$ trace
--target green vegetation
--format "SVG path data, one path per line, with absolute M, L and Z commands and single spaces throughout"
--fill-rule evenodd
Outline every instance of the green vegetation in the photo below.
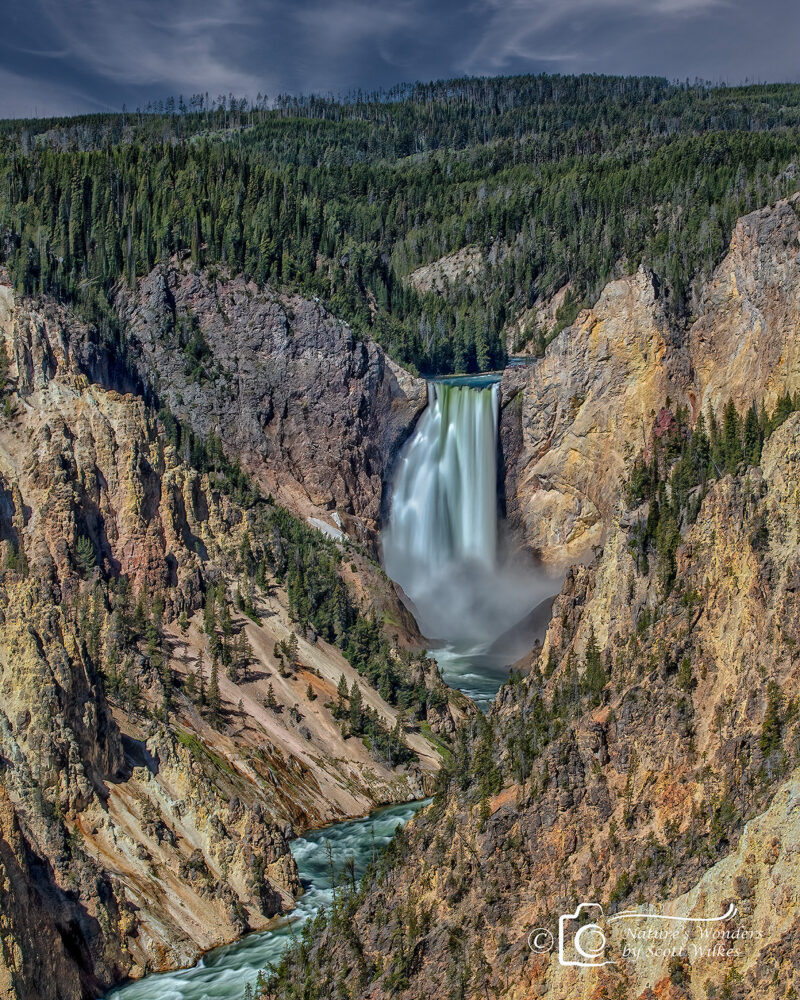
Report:
M 781 395 L 772 414 L 768 415 L 762 404 L 760 411 L 751 406 L 742 417 L 730 399 L 724 408 L 721 420 L 710 409 L 706 416 L 700 415 L 694 427 L 689 426 L 687 412 L 680 405 L 673 414 L 665 407 L 659 416 L 649 454 L 637 459 L 633 465 L 627 488 L 628 505 L 635 509 L 645 502 L 649 503 L 648 515 L 637 522 L 630 533 L 629 544 L 635 555 L 637 568 L 641 573 L 649 573 L 651 555 L 656 557 L 660 582 L 667 593 L 676 578 L 675 554 L 681 539 L 681 527 L 692 524 L 696 518 L 710 480 L 760 462 L 763 443 L 800 405 L 799 395 Z M 754 549 L 763 550 L 768 542 L 768 527 L 761 511 L 755 522 L 751 539 Z
M 456 81 L 393 90 L 347 101 L 282 99 L 275 110 L 231 100 L 211 109 L 203 98 L 172 100 L 133 115 L 41 122 L 0 122 L 0 230 L 14 284 L 29 292 L 50 292 L 78 303 L 107 337 L 120 337 L 111 302 L 117 282 L 133 283 L 156 263 L 177 253 L 190 254 L 195 264 L 223 265 L 257 281 L 293 287 L 321 297 L 359 333 L 375 336 L 400 362 L 425 372 L 484 369 L 503 365 L 505 325 L 535 301 L 573 283 L 556 325 L 563 327 L 612 275 L 645 262 L 663 279 L 672 315 L 685 316 L 695 280 L 720 261 L 736 217 L 797 187 L 786 167 L 796 158 L 800 131 L 800 87 L 786 85 L 721 88 L 675 86 L 657 78 L 537 77 Z M 443 292 L 419 294 L 403 279 L 417 267 L 468 246 L 490 254 L 494 263 L 473 286 L 457 280 Z M 189 375 L 200 382 L 208 376 L 203 340 L 189 327 L 180 337 Z M 546 332 L 529 331 L 541 349 Z
M 242 567 L 257 587 L 264 589 L 271 579 L 286 587 L 291 615 L 301 633 L 319 636 L 338 647 L 349 662 L 387 702 L 420 718 L 426 718 L 428 706 L 440 709 L 446 701 L 443 687 L 428 688 L 422 678 L 426 665 L 424 655 L 395 650 L 388 641 L 376 616 L 363 616 L 339 573 L 345 554 L 339 544 L 291 515 L 285 508 L 273 503 L 264 503 L 253 511 L 252 529 L 241 551 Z
M 406 745 L 401 713 L 394 728 L 390 730 L 375 710 L 364 705 L 360 687 L 354 680 L 349 692 L 343 675 L 339 683 L 337 703 L 332 706 L 333 716 L 341 722 L 343 736 L 347 738 L 351 736 L 362 737 L 366 747 L 392 766 L 415 759 L 416 754 Z
M 96 564 L 96 559 L 94 545 L 89 537 L 82 535 L 77 540 L 75 552 L 75 559 L 79 571 L 84 578 L 88 576 Z

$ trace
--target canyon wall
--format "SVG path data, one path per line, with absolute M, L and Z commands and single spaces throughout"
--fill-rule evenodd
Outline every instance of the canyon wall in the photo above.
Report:
M 177 417 L 203 436 L 218 435 L 224 447 L 263 487 L 293 509 L 330 521 L 335 512 L 362 541 L 374 536 L 380 512 L 383 485 L 395 453 L 427 403 L 425 382 L 400 369 L 374 342 L 358 339 L 350 328 L 314 301 L 259 288 L 243 279 L 197 271 L 176 261 L 158 268 L 138 284 L 135 293 L 120 291 L 117 302 L 125 333 L 125 358 Z
M 512 998 L 589 996 L 630 1000 L 789 997 L 800 987 L 795 956 L 800 933 L 800 859 L 795 842 L 800 785 L 798 622 L 800 618 L 800 415 L 795 413 L 768 440 L 760 464 L 712 483 L 676 551 L 675 582 L 666 587 L 659 571 L 641 566 L 630 543 L 635 523 L 648 509 L 637 509 L 612 527 L 596 563 L 571 569 L 556 600 L 544 645 L 527 674 L 503 687 L 487 722 L 479 722 L 442 777 L 433 805 L 413 821 L 388 860 L 347 909 L 347 935 L 333 917 L 301 967 L 293 963 L 272 990 L 285 997 L 304 980 L 339 983 L 356 997 L 397 995 L 410 998 L 486 995 Z M 573 945 L 576 930 L 587 920 L 598 920 L 608 943 L 600 956 L 583 964 Z M 573 915 L 581 901 L 593 908 L 569 924 L 563 963 L 559 956 L 559 918 Z M 676 939 L 657 937 L 664 925 L 648 913 L 678 918 Z M 685 918 L 710 920 L 710 938 Z M 625 936 L 628 925 L 652 938 Z
M 305 547 L 328 535 L 302 526 L 313 510 L 333 537 L 315 558 L 330 561 L 362 623 L 385 622 L 389 643 L 414 641 L 415 628 L 371 557 L 337 528 L 368 527 L 379 508 L 383 466 L 421 404 L 416 381 L 393 368 L 376 346 L 360 342 L 311 302 L 254 300 L 243 284 L 218 297 L 205 278 L 167 270 L 144 280 L 127 322 L 141 340 L 128 359 L 71 311 L 52 302 L 21 300 L 0 284 L 0 342 L 5 358 L 0 423 L 0 993 L 15 1000 L 94 997 L 123 978 L 193 963 L 203 951 L 255 929 L 292 907 L 300 887 L 287 838 L 312 827 L 425 795 L 440 761 L 438 746 L 361 676 L 337 646 L 297 620 L 284 578 L 253 586 L 254 550 L 278 557 L 295 533 Z M 215 348 L 213 381 L 187 375 L 187 353 L 171 342 L 157 347 L 144 313 L 171 280 L 181 311 Z M 341 683 L 409 752 L 401 765 L 348 731 L 336 714 Z M 408 684 L 445 690 L 425 657 L 400 661 L 394 670 L 412 672 Z M 443 693 L 427 721 L 445 735 L 462 712 Z M 177 436 L 164 407 L 172 405 L 195 437 Z M 268 490 L 285 498 L 301 521 L 275 507 Z M 254 474 L 245 486 L 238 462 Z M 207 619 L 212 590 L 217 616 Z M 223 458 L 207 444 L 220 439 Z M 235 389 L 227 376 L 239 365 Z
M 697 314 L 681 332 L 670 323 L 656 277 L 643 270 L 609 284 L 594 307 L 556 338 L 534 368 L 507 370 L 502 381 L 501 441 L 507 514 L 526 543 L 564 577 L 543 644 L 502 689 L 487 719 L 473 719 L 438 781 L 434 804 L 411 823 L 382 865 L 330 920 L 302 962 L 295 957 L 269 986 L 269 996 L 290 997 L 305 982 L 334 985 L 354 997 L 444 998 L 466 996 L 695 1000 L 794 996 L 800 987 L 795 957 L 800 935 L 800 861 L 795 841 L 800 787 L 800 633 L 800 417 L 795 411 L 773 429 L 757 456 L 699 475 L 684 488 L 667 477 L 699 414 L 733 401 L 741 413 L 752 404 L 772 412 L 782 395 L 800 389 L 797 354 L 800 331 L 800 197 L 740 219 L 726 257 L 701 295 Z M 660 488 L 645 501 L 627 486 L 636 457 L 661 450 Z M 575 933 L 586 920 L 598 920 L 606 936 L 606 950 L 587 963 L 575 949 Z M 683 931 L 675 939 L 658 937 L 666 916 Z M 560 954 L 561 916 L 575 919 Z M 627 920 L 645 936 L 626 937 Z
M 508 369 L 502 380 L 504 439 L 515 442 L 506 465 L 505 497 L 509 514 L 525 540 L 545 564 L 561 572 L 573 561 L 591 558 L 592 550 L 606 539 L 619 497 L 621 482 L 634 456 L 642 451 L 653 417 L 667 401 L 686 406 L 694 417 L 710 406 L 719 411 L 732 398 L 741 411 L 751 405 L 773 407 L 780 393 L 800 389 L 800 270 L 797 263 L 800 252 L 800 195 L 739 219 L 727 254 L 701 295 L 697 316 L 683 332 L 671 327 L 656 277 L 644 270 L 609 283 L 592 309 L 583 312 L 549 344 L 543 358 L 527 369 Z

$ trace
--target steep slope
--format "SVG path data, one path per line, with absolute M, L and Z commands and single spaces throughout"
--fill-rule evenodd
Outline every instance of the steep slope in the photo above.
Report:
M 279 295 L 240 278 L 231 279 L 217 271 L 197 272 L 188 261 L 158 268 L 139 283 L 134 294 L 120 290 L 116 304 L 123 322 L 126 360 L 179 419 L 205 438 L 217 434 L 227 455 L 234 456 L 263 487 L 300 514 L 324 517 L 330 524 L 334 511 L 359 540 L 369 540 L 379 517 L 384 480 L 395 453 L 427 402 L 425 383 L 402 370 L 371 341 L 357 339 L 351 329 L 314 302 L 293 295 Z
M 8 286 L 0 286 L 0 328 L 4 355 L 0 436 L 0 812 L 0 975 L 5 995 L 15 1000 L 92 997 L 122 978 L 192 962 L 203 950 L 260 927 L 291 906 L 300 887 L 286 838 L 315 825 L 424 795 L 440 762 L 437 741 L 421 735 L 420 717 L 445 736 L 468 706 L 463 698 L 450 699 L 431 662 L 394 644 L 414 636 L 390 587 L 374 564 L 341 533 L 333 540 L 262 497 L 234 462 L 133 393 L 110 389 L 137 384 L 95 332 L 55 303 L 16 301 Z M 327 620 L 326 593 L 336 599 L 336 622 Z M 284 414 L 294 414 L 295 399 L 283 403 Z
M 544 645 L 529 676 L 504 687 L 487 723 L 478 720 L 463 734 L 431 808 L 418 817 L 357 895 L 342 899 L 315 944 L 283 965 L 268 994 L 320 996 L 335 988 L 358 996 L 454 997 L 458 996 L 679 998 L 792 996 L 799 984 L 794 956 L 800 924 L 795 887 L 800 874 L 794 836 L 799 783 L 798 580 L 800 576 L 800 416 L 794 413 L 769 439 L 760 462 L 710 484 L 698 508 L 687 507 L 672 566 L 664 551 L 646 568 L 630 543 L 650 512 L 647 505 L 632 508 L 613 526 L 600 561 L 567 574 Z M 573 915 L 581 902 L 604 904 L 608 947 L 589 968 L 575 966 L 574 925 L 563 965 L 558 957 L 559 915 Z M 717 939 L 692 925 L 657 954 L 659 921 L 646 913 L 713 918 Z M 623 953 L 631 921 L 641 934 L 642 952 Z
M 608 284 L 595 305 L 550 342 L 543 358 L 529 369 L 510 369 L 503 375 L 503 437 L 507 443 L 505 491 L 509 513 L 530 547 L 548 564 L 561 569 L 588 556 L 607 536 L 622 478 L 632 458 L 642 450 L 653 415 L 668 400 L 686 405 L 694 416 L 711 406 L 719 410 L 730 397 L 741 411 L 751 404 L 773 406 L 779 394 L 800 388 L 799 331 L 800 319 L 800 194 L 738 220 L 727 255 L 701 293 L 696 317 L 685 332 L 671 325 L 657 278 L 645 270 Z
M 632 451 L 641 449 L 643 429 L 652 411 L 689 384 L 689 366 L 675 335 L 671 332 L 655 277 L 642 269 L 633 276 L 609 283 L 592 309 L 581 313 L 575 324 L 563 330 L 549 346 L 543 359 L 528 369 L 511 369 L 503 375 L 504 423 L 519 422 L 521 429 L 516 455 L 507 456 L 506 491 L 509 512 L 520 527 L 526 541 L 546 563 L 563 566 L 579 558 L 602 541 L 617 500 L 620 483 Z

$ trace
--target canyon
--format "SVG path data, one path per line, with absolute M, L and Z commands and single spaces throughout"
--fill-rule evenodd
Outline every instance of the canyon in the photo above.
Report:
M 361 815 L 378 805 L 423 797 L 440 762 L 439 738 L 416 727 L 401 737 L 412 762 L 398 767 L 343 730 L 333 713 L 339 684 L 362 691 L 364 707 L 387 732 L 397 727 L 400 711 L 364 679 L 336 646 L 295 620 L 284 583 L 274 578 L 256 593 L 241 554 L 262 510 L 274 511 L 271 545 L 286 546 L 273 493 L 291 499 L 300 521 L 286 513 L 292 531 L 318 537 L 322 558 L 342 562 L 343 592 L 363 621 L 374 620 L 403 648 L 418 642 L 416 628 L 359 537 L 367 537 L 380 500 L 364 478 L 360 506 L 347 503 L 349 483 L 329 478 L 331 469 L 365 469 L 389 460 L 390 444 L 421 407 L 400 388 L 386 359 L 308 302 L 296 348 L 294 391 L 289 382 L 293 362 L 284 343 L 274 349 L 283 366 L 273 377 L 284 417 L 274 415 L 276 461 L 263 461 L 265 504 L 236 496 L 221 472 L 192 466 L 188 430 L 180 448 L 164 432 L 164 406 L 147 383 L 155 369 L 133 367 L 134 349 L 122 356 L 76 316 L 53 302 L 19 300 L 7 285 L 0 287 L 0 323 L 8 364 L 0 447 L 3 559 L 0 752 L 3 763 L 3 989 L 13 997 L 97 995 L 118 979 L 191 963 L 205 950 L 265 925 L 292 905 L 301 888 L 286 838 L 338 818 Z M 252 429 L 220 409 L 225 394 L 205 397 L 205 410 L 180 364 L 172 372 L 200 432 L 215 433 L 238 462 L 256 464 Z M 396 667 L 413 684 L 442 692 L 425 725 L 446 733 L 470 706 L 442 686 L 430 661 L 408 654 Z M 214 587 L 229 646 L 245 651 L 238 674 L 212 666 L 219 637 L 202 612 Z M 312 409 L 320 428 L 309 437 L 298 430 L 310 410 L 287 395 L 307 389 L 316 369 L 330 410 Z M 196 691 L 213 683 L 218 690 L 214 719 Z M 285 308 L 277 299 L 268 308 L 287 338 Z M 348 377 L 329 378 L 349 350 L 354 360 Z M 217 461 L 241 482 L 243 474 L 221 455 Z M 335 496 L 342 501 L 342 521 L 330 518 Z M 368 401 L 374 395 L 385 401 L 382 418 Z M 288 438 L 283 422 L 289 412 L 298 423 Z M 164 394 L 169 366 L 163 365 L 158 388 Z M 382 429 L 365 438 L 365 418 Z M 248 591 L 247 615 L 234 596 Z M 326 507 L 314 502 L 330 486 Z
M 800 195 L 742 218 L 684 330 L 670 320 L 657 276 L 643 268 L 612 281 L 531 367 L 505 369 L 497 390 L 501 509 L 516 547 L 542 564 L 559 592 L 540 646 L 525 656 L 485 717 L 463 695 L 444 686 L 415 622 L 378 562 L 390 488 L 400 450 L 424 418 L 429 388 L 315 302 L 175 258 L 114 295 L 118 330 L 101 332 L 62 304 L 19 297 L 0 284 L 0 328 L 8 360 L 0 433 L 0 544 L 3 563 L 0 740 L 0 993 L 14 999 L 97 996 L 121 979 L 190 964 L 202 953 L 290 910 L 300 889 L 288 839 L 326 823 L 436 793 L 434 801 L 398 838 L 391 869 L 372 874 L 346 904 L 350 934 L 331 921 L 308 951 L 319 996 L 339 983 L 353 996 L 449 996 L 454 985 L 492 995 L 570 997 L 587 974 L 595 996 L 784 996 L 796 985 L 792 949 L 797 937 L 795 819 L 797 738 L 798 416 L 791 416 L 769 436 L 757 464 L 714 478 L 677 545 L 672 590 L 637 558 L 635 534 L 649 507 L 628 502 L 625 490 L 637 457 L 650 457 L 681 411 L 687 427 L 727 404 L 773 408 L 784 394 L 800 391 Z M 760 937 L 739 963 L 658 960 L 578 971 L 528 947 L 528 932 L 595 898 L 697 916 L 738 902 L 741 920 Z M 332 565 L 361 623 L 372 623 L 392 670 L 425 695 L 417 712 L 358 670 L 339 639 L 297 619 L 296 581 L 273 571 L 256 587 L 252 563 L 278 565 L 291 533 Z M 398 764 L 342 724 L 340 680 L 406 748 Z M 215 643 L 243 650 L 241 670 L 219 670 L 216 718 L 189 693 L 198 680 L 209 687 Z M 599 655 L 607 687 L 599 704 L 566 698 Z M 308 971 L 288 964 L 274 989 L 286 995 Z M 137 633 L 124 669 L 112 662 L 126 628 Z M 769 711 L 778 719 L 780 754 L 762 740 Z
M 800 874 L 793 835 L 798 791 L 797 637 L 798 519 L 797 465 L 800 422 L 791 405 L 756 460 L 713 473 L 709 483 L 689 488 L 684 515 L 669 544 L 659 534 L 657 566 L 642 558 L 641 534 L 658 514 L 656 500 L 642 502 L 631 485 L 637 459 L 650 468 L 661 450 L 678 454 L 702 415 L 707 425 L 725 409 L 773 408 L 798 389 L 800 201 L 797 197 L 742 218 L 685 332 L 669 323 L 656 276 L 643 269 L 609 284 L 595 305 L 556 337 L 536 366 L 502 373 L 500 427 L 505 509 L 521 540 L 564 577 L 543 643 L 500 691 L 487 717 L 473 719 L 438 781 L 433 805 L 408 825 L 391 858 L 333 913 L 307 953 L 291 956 L 268 983 L 264 996 L 294 996 L 301 982 L 312 983 L 311 997 L 346 988 L 352 996 L 656 997 L 791 997 L 798 986 L 795 956 L 800 925 L 794 890 Z M 633 914 L 642 935 L 666 917 L 687 930 L 680 947 L 624 953 L 625 936 L 610 929 Z M 562 940 L 562 919 L 596 917 L 599 902 L 607 951 L 576 958 L 576 931 Z M 696 920 L 707 920 L 729 947 L 704 949 Z

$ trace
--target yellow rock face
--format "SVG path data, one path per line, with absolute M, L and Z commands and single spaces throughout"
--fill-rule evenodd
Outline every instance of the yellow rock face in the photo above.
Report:
M 126 669 L 137 676 L 139 707 L 114 696 L 113 709 L 104 693 L 104 658 L 86 644 L 109 650 L 120 623 L 107 608 L 97 569 L 80 572 L 75 560 L 79 539 L 92 535 L 96 560 L 111 578 L 124 573 L 138 595 L 165 595 L 164 657 L 177 691 L 201 672 L 209 685 L 211 656 L 197 609 L 210 578 L 235 587 L 230 562 L 248 528 L 248 512 L 222 491 L 213 476 L 195 471 L 166 439 L 143 399 L 90 382 L 74 355 L 89 338 L 76 318 L 53 304 L 16 303 L 10 289 L 0 285 L 0 340 L 11 360 L 8 408 L 0 414 L 0 860 L 0 993 L 4 1000 L 38 1000 L 52 995 L 77 1000 L 123 978 L 193 963 L 203 951 L 265 926 L 277 914 L 291 908 L 301 888 L 286 837 L 335 819 L 365 814 L 377 805 L 422 797 L 429 792 L 440 756 L 420 733 L 408 734 L 419 761 L 399 769 L 377 760 L 360 739 L 346 739 L 330 710 L 340 677 L 361 685 L 363 701 L 392 729 L 399 713 L 364 682 L 337 649 L 322 641 L 298 640 L 300 664 L 284 675 L 273 650 L 296 630 L 281 586 L 257 600 L 261 624 L 233 612 L 233 627 L 248 638 L 253 653 L 250 672 L 236 681 L 219 671 L 220 712 L 231 724 L 213 726 L 189 699 L 177 696 L 168 727 L 160 720 L 159 674 L 137 648 L 125 649 Z M 73 944 L 82 954 L 80 967 L 66 949 L 57 930 L 83 920 Z M 367 596 L 379 615 L 389 603 L 388 583 Z M 187 614 L 184 632 L 174 621 L 180 610 Z M 265 705 L 272 685 L 276 708 Z
M 544 357 L 523 375 L 513 370 L 503 375 L 504 421 L 520 420 L 521 448 L 507 474 L 506 493 L 525 539 L 547 565 L 559 569 L 585 557 L 606 538 L 625 473 L 643 447 L 654 416 L 666 402 L 685 405 L 693 416 L 710 406 L 718 409 L 732 397 L 740 411 L 752 404 L 772 406 L 780 394 L 800 387 L 800 195 L 739 220 L 727 255 L 702 293 L 697 317 L 684 332 L 670 326 L 655 278 L 644 271 L 609 283 L 592 309 L 584 312 L 550 344 Z M 507 404 L 518 393 L 522 404 L 517 410 Z

